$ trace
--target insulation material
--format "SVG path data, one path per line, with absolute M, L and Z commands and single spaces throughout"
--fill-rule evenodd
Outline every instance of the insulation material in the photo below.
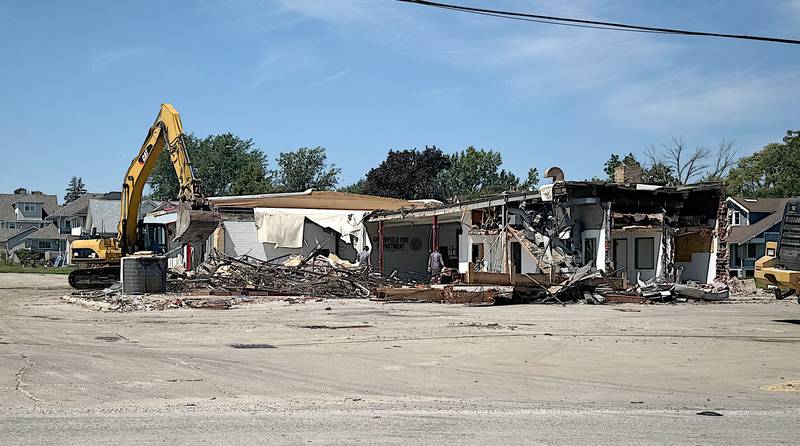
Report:
M 711 231 L 701 231 L 697 232 L 679 235 L 676 238 L 675 256 L 674 261 L 677 262 L 692 262 L 692 255 L 696 253 L 711 253 L 712 236 Z
M 364 217 L 370 212 L 364 211 L 313 209 L 255 208 L 254 214 L 258 237 L 260 243 L 273 243 L 276 247 L 287 248 L 299 248 L 303 247 L 304 226 L 305 218 L 322 227 L 330 229 L 340 234 L 343 241 L 354 246 L 357 251 L 361 251 L 365 244 L 369 246 L 370 242 L 363 223 Z

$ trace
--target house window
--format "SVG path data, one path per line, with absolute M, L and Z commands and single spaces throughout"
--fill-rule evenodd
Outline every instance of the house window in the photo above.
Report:
M 23 210 L 27 212 L 34 211 L 35 209 L 35 205 L 32 203 L 22 203 L 23 207 Z
M 766 251 L 766 255 L 774 257 L 776 255 L 775 250 L 774 248 L 767 248 Z
M 652 270 L 655 266 L 655 251 L 654 247 L 655 245 L 653 237 L 649 237 L 645 238 L 635 238 L 635 269 Z
M 747 248 L 747 258 L 751 259 L 756 257 L 757 255 L 757 244 L 752 243 L 748 243 Z
M 8 228 L 11 229 L 15 229 L 16 227 L 16 223 L 11 222 L 9 223 L 8 224 Z
M 596 259 L 597 247 L 597 238 L 584 238 L 584 252 L 583 254 L 584 264 L 594 264 Z
M 51 249 L 51 242 L 47 240 L 40 240 L 38 243 L 38 248 L 41 249 Z
M 728 221 L 729 225 L 733 226 L 737 226 L 741 225 L 741 213 L 740 211 L 731 209 L 730 211 L 729 209 L 729 216 Z

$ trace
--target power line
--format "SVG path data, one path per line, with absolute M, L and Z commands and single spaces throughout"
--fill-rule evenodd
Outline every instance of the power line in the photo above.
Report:
M 726 38 L 790 44 L 800 44 L 800 40 L 770 37 L 715 33 L 635 25 L 552 16 L 496 10 L 433 2 L 425 0 L 396 0 L 403 2 L 461 12 L 511 19 L 551 24 L 556 25 L 619 31 L 683 35 Z

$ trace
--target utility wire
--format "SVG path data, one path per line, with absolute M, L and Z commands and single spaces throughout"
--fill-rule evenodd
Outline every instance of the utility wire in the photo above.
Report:
M 397 1 L 461 12 L 511 19 L 528 21 L 558 25 L 620 31 L 652 33 L 713 37 L 760 41 L 773 43 L 800 44 L 800 40 L 760 36 L 756 36 L 716 33 L 634 25 L 618 23 L 569 18 L 498 10 L 471 7 L 421 0 L 395 0 Z

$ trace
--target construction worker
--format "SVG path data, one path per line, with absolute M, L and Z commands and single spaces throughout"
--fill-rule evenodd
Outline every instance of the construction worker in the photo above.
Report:
M 429 255 L 427 271 L 431 274 L 431 280 L 434 284 L 438 282 L 438 278 L 442 271 L 445 265 L 443 259 L 442 254 L 437 250 L 433 250 Z
M 364 267 L 368 268 L 371 267 L 371 254 L 369 246 L 365 245 L 362 251 L 358 255 L 358 263 L 360 267 Z

